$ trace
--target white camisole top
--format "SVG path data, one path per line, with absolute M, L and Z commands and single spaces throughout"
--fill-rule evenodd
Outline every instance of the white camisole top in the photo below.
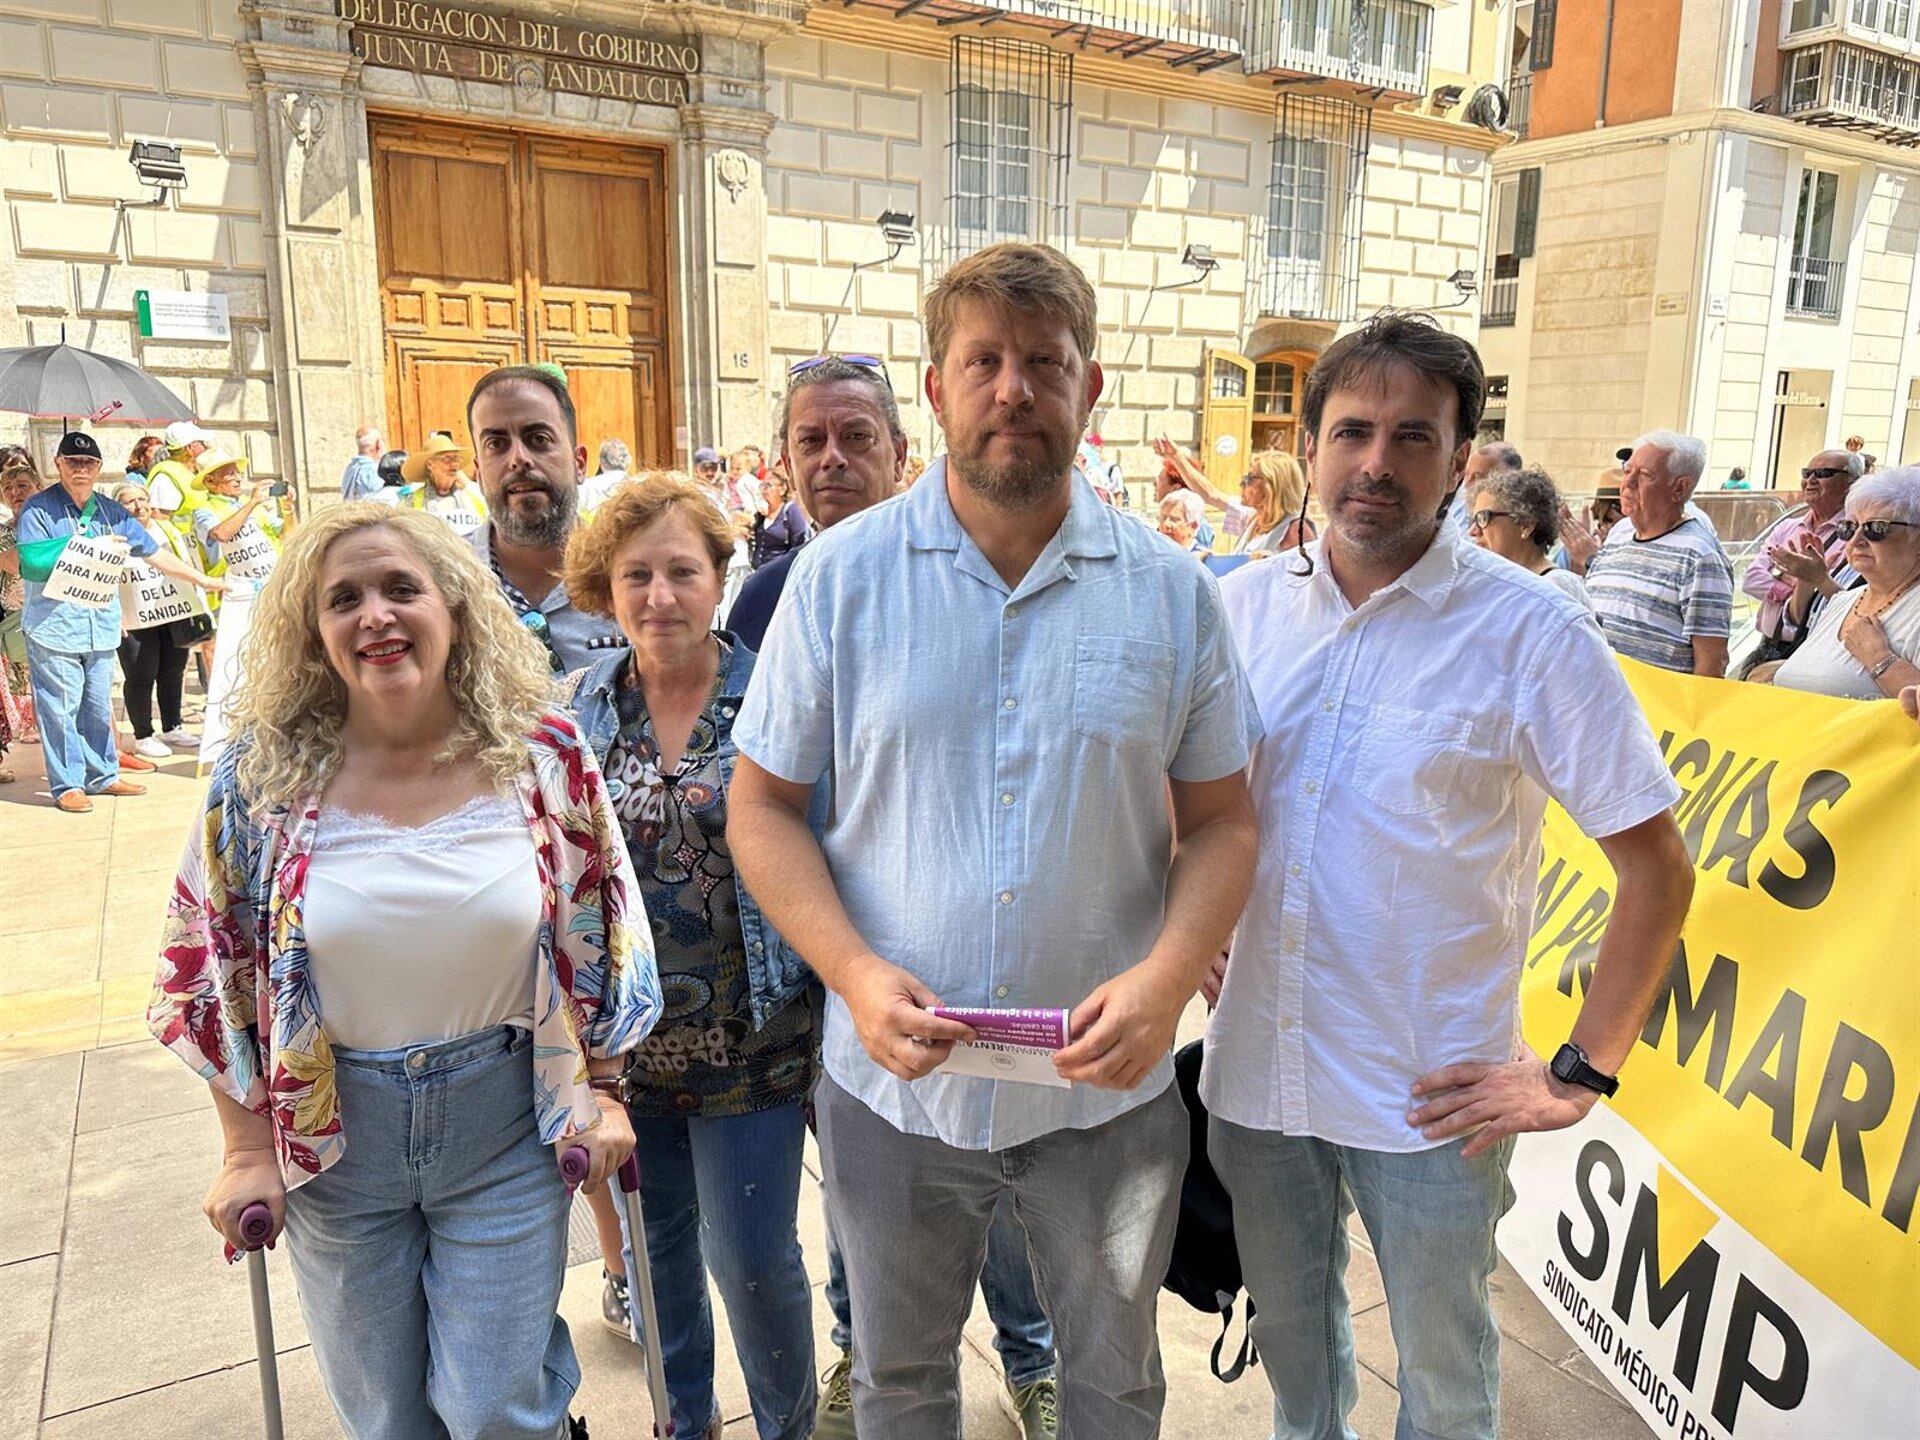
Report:
M 533 1029 L 537 948 L 543 905 L 533 841 L 516 801 L 487 795 L 417 828 L 323 806 L 309 866 L 304 912 L 311 978 L 317 989 L 324 1031 L 332 1044 L 354 1050 L 390 1050 L 447 1040 L 508 1023 Z

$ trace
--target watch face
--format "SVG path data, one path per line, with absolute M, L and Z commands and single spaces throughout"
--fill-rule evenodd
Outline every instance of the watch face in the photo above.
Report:
M 1556 1054 L 1550 1066 L 1551 1072 L 1555 1077 L 1566 1083 L 1572 1083 L 1581 1063 L 1582 1058 L 1579 1051 L 1570 1044 L 1562 1047 Z

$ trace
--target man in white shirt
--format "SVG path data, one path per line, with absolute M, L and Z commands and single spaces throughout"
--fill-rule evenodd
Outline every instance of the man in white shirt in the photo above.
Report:
M 1256 1314 L 1251 1326 L 1274 1389 L 1277 1440 L 1340 1438 L 1357 1395 L 1345 1275 L 1347 1211 L 1358 1207 L 1380 1262 L 1400 1364 L 1400 1436 L 1491 1439 L 1497 1432 L 1498 1336 L 1487 1301 L 1495 1222 L 1512 1201 L 1505 1170 L 1515 1134 L 1576 1124 L 1626 1060 L 1668 964 L 1691 893 L 1692 870 L 1669 808 L 1680 794 L 1618 667 L 1584 609 L 1537 576 L 1465 542 L 1445 520 L 1482 404 L 1483 374 L 1473 347 L 1420 316 L 1389 312 L 1331 345 L 1304 387 L 1303 422 L 1329 525 L 1306 555 L 1245 567 L 1222 582 L 1222 597 L 1264 724 L 1249 772 L 1262 838 L 1253 892 L 1239 926 L 1208 1036 L 1201 1091 L 1211 1113 L 1209 1155 L 1232 1196 L 1239 1255 Z M 1549 1066 L 1519 1041 L 1518 984 L 1531 925 L 1542 819 L 1551 796 L 1598 842 L 1617 872 L 1616 905 L 1571 1043 Z
M 603 442 L 599 448 L 597 473 L 580 486 L 580 509 L 583 515 L 589 516 L 600 507 L 615 488 L 630 478 L 631 452 L 623 440 L 612 438 Z

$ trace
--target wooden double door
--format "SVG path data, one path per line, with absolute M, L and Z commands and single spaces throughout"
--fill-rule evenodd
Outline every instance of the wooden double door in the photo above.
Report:
M 669 351 L 668 200 L 665 151 L 653 146 L 615 146 L 376 115 L 371 130 L 391 444 L 412 451 L 434 430 L 449 430 L 467 444 L 466 403 L 475 380 L 498 365 L 553 361 L 566 371 L 591 469 L 600 442 L 616 437 L 630 444 L 636 467 L 673 463 Z

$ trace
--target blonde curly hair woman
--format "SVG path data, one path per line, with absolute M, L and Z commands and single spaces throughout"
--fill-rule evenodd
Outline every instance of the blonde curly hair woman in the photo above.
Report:
M 347 1432 L 364 1438 L 483 1433 L 543 1440 L 584 1429 L 567 1414 L 578 1374 L 566 1325 L 555 1316 L 564 1267 L 567 1200 L 555 1150 L 584 1146 L 596 1189 L 633 1149 L 625 1109 L 590 1078 L 613 1075 L 660 1011 L 658 982 L 632 868 L 598 768 L 570 720 L 546 707 L 546 662 L 472 552 L 427 514 L 362 501 L 328 510 L 295 536 L 255 603 L 233 728 L 176 882 L 149 1020 L 153 1032 L 211 1083 L 227 1156 L 202 1206 L 213 1227 L 237 1244 L 241 1211 L 261 1201 L 286 1228 L 305 1318 L 327 1390 Z

